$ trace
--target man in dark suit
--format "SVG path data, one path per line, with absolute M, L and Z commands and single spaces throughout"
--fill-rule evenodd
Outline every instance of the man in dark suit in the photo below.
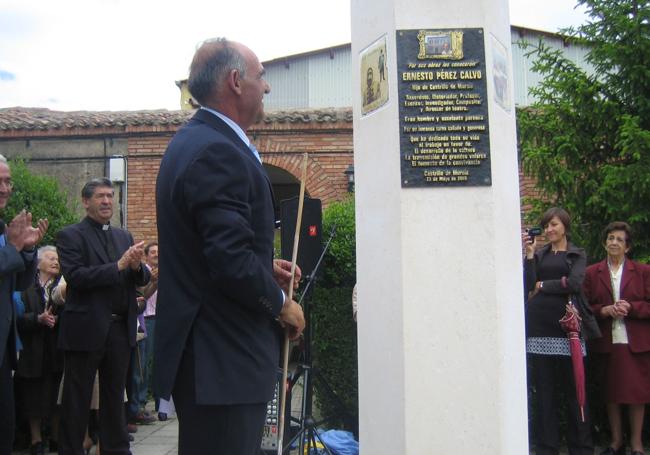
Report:
M 263 96 L 271 89 L 263 78 L 264 69 L 253 52 L 243 45 L 222 39 L 204 42 L 193 57 L 188 82 L 191 95 L 203 106 L 173 138 L 163 158 L 157 182 L 157 214 L 160 249 L 156 337 L 154 341 L 154 387 L 159 397 L 167 399 L 172 393 L 179 420 L 179 454 L 248 455 L 259 451 L 267 401 L 272 398 L 276 380 L 282 324 L 295 339 L 305 327 L 301 306 L 287 298 L 290 264 L 285 261 L 273 261 L 274 213 L 271 185 L 256 151 L 245 134 L 246 129 L 263 117 Z
M 32 227 L 32 215 L 23 210 L 6 226 L 0 219 L 0 455 L 11 455 L 15 428 L 15 417 L 13 383 L 11 371 L 16 368 L 16 325 L 12 295 L 14 290 L 23 290 L 33 283 L 36 271 L 36 262 L 35 245 L 43 238 L 48 226 L 47 220 L 39 220 L 38 227 Z M 5 208 L 11 195 L 13 187 L 10 170 L 6 158 L 0 154 L 0 210 Z
M 59 454 L 83 455 L 82 444 L 88 420 L 89 406 L 95 375 L 98 369 L 100 380 L 100 394 L 99 425 L 102 454 L 130 454 L 123 401 L 127 370 L 131 349 L 135 346 L 136 330 L 136 287 L 147 284 L 150 272 L 141 264 L 144 242 L 134 243 L 131 234 L 127 231 L 110 226 L 113 209 L 113 188 L 110 180 L 101 178 L 89 181 L 82 190 L 82 200 L 87 216 L 81 222 L 64 228 L 56 238 L 62 273 L 67 283 L 66 301 L 60 323 L 59 348 L 64 350 L 65 362 L 62 401 L 62 420 Z

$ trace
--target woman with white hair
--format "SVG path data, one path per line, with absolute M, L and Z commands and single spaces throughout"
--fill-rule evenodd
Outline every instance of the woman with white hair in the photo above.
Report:
M 52 246 L 43 246 L 38 251 L 38 268 L 34 283 L 21 294 L 25 307 L 24 314 L 16 321 L 23 345 L 15 376 L 17 408 L 29 421 L 31 437 L 30 454 L 42 454 L 45 450 L 41 432 L 43 421 L 50 418 L 51 427 L 50 450 L 57 448 L 58 418 L 56 407 L 57 392 L 62 372 L 62 354 L 56 349 L 57 325 L 57 306 L 53 303 L 51 295 L 60 277 L 60 271 L 57 250 Z

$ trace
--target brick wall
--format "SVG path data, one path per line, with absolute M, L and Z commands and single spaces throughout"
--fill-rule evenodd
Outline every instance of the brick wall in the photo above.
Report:
M 127 228 L 132 234 L 136 241 L 143 240 L 147 242 L 157 239 L 155 196 L 155 186 L 161 159 L 169 141 L 173 135 L 164 135 L 162 136 L 129 138 L 128 143 L 127 176 Z
M 278 167 L 290 173 L 299 181 L 301 177 L 303 154 L 308 152 L 308 177 L 306 183 L 306 192 L 310 197 L 321 199 L 324 207 L 347 194 L 347 180 L 344 172 L 353 161 L 352 146 L 352 123 L 343 121 L 323 123 L 276 123 L 272 122 L 256 125 L 249 130 L 252 141 L 260 152 L 265 165 Z M 157 239 L 155 208 L 155 184 L 162 156 L 172 135 L 168 133 L 159 135 L 130 137 L 128 141 L 127 180 L 127 228 L 137 240 L 151 241 Z

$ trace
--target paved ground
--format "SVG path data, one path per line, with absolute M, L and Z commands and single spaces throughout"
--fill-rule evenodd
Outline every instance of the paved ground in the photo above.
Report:
M 138 425 L 138 432 L 133 435 L 135 440 L 131 444 L 131 450 L 133 455 L 177 455 L 178 451 L 177 439 L 178 437 L 178 422 L 175 416 L 171 416 L 168 420 L 163 422 L 157 421 L 148 425 Z M 17 452 L 13 455 L 23 455 L 29 452 Z M 91 455 L 95 455 L 95 447 L 90 451 Z M 561 455 L 567 455 L 566 448 L 561 453 Z M 596 449 L 595 454 L 600 453 L 600 449 Z M 293 450 L 292 454 L 297 454 L 298 450 Z
M 132 443 L 131 448 L 133 455 L 177 455 L 178 420 L 174 417 L 170 417 L 167 421 L 163 422 L 157 421 L 149 425 L 138 425 L 138 432 L 134 434 L 135 441 Z M 91 455 L 95 455 L 95 447 L 91 451 Z M 562 450 L 561 455 L 567 454 L 566 450 Z M 297 449 L 291 453 L 297 454 Z M 21 452 L 20 455 L 22 455 L 29 452 Z M 594 453 L 601 453 L 598 449 Z
M 134 434 L 135 441 L 132 443 L 131 448 L 133 455 L 177 455 L 178 421 L 174 416 L 165 421 L 163 422 L 157 421 L 149 425 L 138 425 L 138 432 Z

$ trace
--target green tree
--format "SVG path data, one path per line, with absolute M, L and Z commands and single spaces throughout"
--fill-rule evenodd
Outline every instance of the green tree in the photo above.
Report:
M 650 258 L 650 134 L 650 8 L 647 3 L 636 0 L 579 0 L 578 4 L 586 7 L 589 20 L 585 25 L 561 31 L 569 42 L 585 44 L 590 50 L 586 59 L 596 70 L 589 74 L 562 55 L 561 51 L 552 49 L 541 42 L 528 54 L 536 57 L 533 69 L 544 76 L 541 84 L 530 91 L 538 100 L 531 108 L 520 111 L 518 121 L 520 130 L 522 159 L 525 172 L 535 178 L 543 200 L 530 201 L 533 205 L 532 218 L 550 204 L 564 206 L 574 218 L 574 239 L 587 250 L 592 261 L 604 255 L 600 234 L 603 227 L 612 220 L 628 221 L 635 230 L 635 255 L 642 260 Z
M 32 213 L 34 222 L 40 218 L 47 218 L 49 222 L 49 227 L 45 237 L 40 245 L 54 245 L 54 240 L 59 230 L 67 225 L 77 222 L 78 218 L 74 211 L 68 205 L 66 195 L 60 189 L 56 180 L 51 177 L 36 175 L 30 172 L 25 162 L 21 160 L 13 160 L 9 162 L 12 175 L 13 187 L 12 195 L 6 208 L 3 219 L 8 223 L 19 212 L 24 209 Z

